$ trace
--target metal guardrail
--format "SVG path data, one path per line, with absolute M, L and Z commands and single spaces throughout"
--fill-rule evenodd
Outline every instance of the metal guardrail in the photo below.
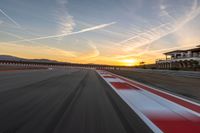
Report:
M 64 66 L 71 67 L 77 67 L 90 68 L 105 69 L 114 69 L 127 68 L 131 68 L 133 67 L 125 66 L 113 66 L 109 65 L 93 64 L 83 64 L 73 63 L 57 62 L 39 62 L 23 61 L 16 61 L 4 60 L 0 60 L 0 64 L 9 65 L 22 65 L 27 66 L 25 65 L 30 66 L 51 66 L 49 67 L 54 66 L 62 66 L 66 67 Z

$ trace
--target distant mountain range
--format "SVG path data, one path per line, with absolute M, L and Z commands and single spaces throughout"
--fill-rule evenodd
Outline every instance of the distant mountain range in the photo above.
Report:
M 4 60 L 5 61 L 22 61 L 31 62 L 35 62 L 40 63 L 38 62 L 45 63 L 59 63 L 74 64 L 80 64 L 78 63 L 74 63 L 66 62 L 62 62 L 54 60 L 44 59 L 28 59 L 14 56 L 8 55 L 0 55 L 0 61 Z M 88 64 L 85 65 L 101 65 L 103 64 L 99 64 L 88 63 Z M 109 66 L 108 64 L 107 66 Z
M 37 62 L 42 62 L 53 63 L 57 63 L 59 62 L 55 60 L 43 59 L 29 59 L 17 57 L 8 55 L 0 55 L 0 60 L 4 60 L 15 61 L 24 61 Z

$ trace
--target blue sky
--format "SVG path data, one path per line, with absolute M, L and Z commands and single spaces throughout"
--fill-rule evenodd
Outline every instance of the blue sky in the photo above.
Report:
M 163 58 L 162 53 L 170 50 L 179 49 L 183 49 L 196 46 L 200 40 L 199 35 L 200 37 L 200 19 L 199 15 L 200 11 L 200 0 L 113 0 L 33 0 L 0 0 L 0 54 L 7 54 L 29 58 L 45 58 L 71 62 L 86 63 L 94 63 L 128 65 L 132 65 L 129 63 L 144 61 L 148 63 L 153 63 L 158 58 Z

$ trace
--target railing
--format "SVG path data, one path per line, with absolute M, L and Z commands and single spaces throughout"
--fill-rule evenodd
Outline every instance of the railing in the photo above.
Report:
M 188 56 L 179 56 L 174 58 L 170 58 L 170 60 L 178 59 L 182 59 L 195 58 L 200 58 L 200 55 L 192 55 Z
M 163 61 L 167 61 L 179 59 L 183 59 L 194 58 L 200 58 L 200 53 L 199 55 L 195 55 L 183 56 L 173 57 L 169 58 L 165 59 L 167 58 L 163 59 L 165 58 L 159 59 L 157 59 L 156 62 Z
M 14 65 L 29 66 L 40 66 L 55 67 L 53 66 L 58 67 L 75 67 L 90 68 L 105 69 L 114 69 L 129 68 L 133 68 L 133 66 L 113 66 L 109 65 L 93 64 L 84 64 L 72 63 L 56 62 L 39 62 L 23 61 L 16 61 L 4 60 L 0 60 L 0 65 Z

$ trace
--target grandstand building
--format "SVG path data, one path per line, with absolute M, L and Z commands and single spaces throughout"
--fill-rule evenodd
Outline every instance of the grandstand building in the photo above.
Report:
M 196 48 L 184 50 L 177 50 L 164 53 L 164 55 L 167 57 L 164 59 L 160 59 L 156 61 L 156 64 L 157 68 L 162 69 L 196 69 L 200 68 L 200 46 L 197 46 Z

